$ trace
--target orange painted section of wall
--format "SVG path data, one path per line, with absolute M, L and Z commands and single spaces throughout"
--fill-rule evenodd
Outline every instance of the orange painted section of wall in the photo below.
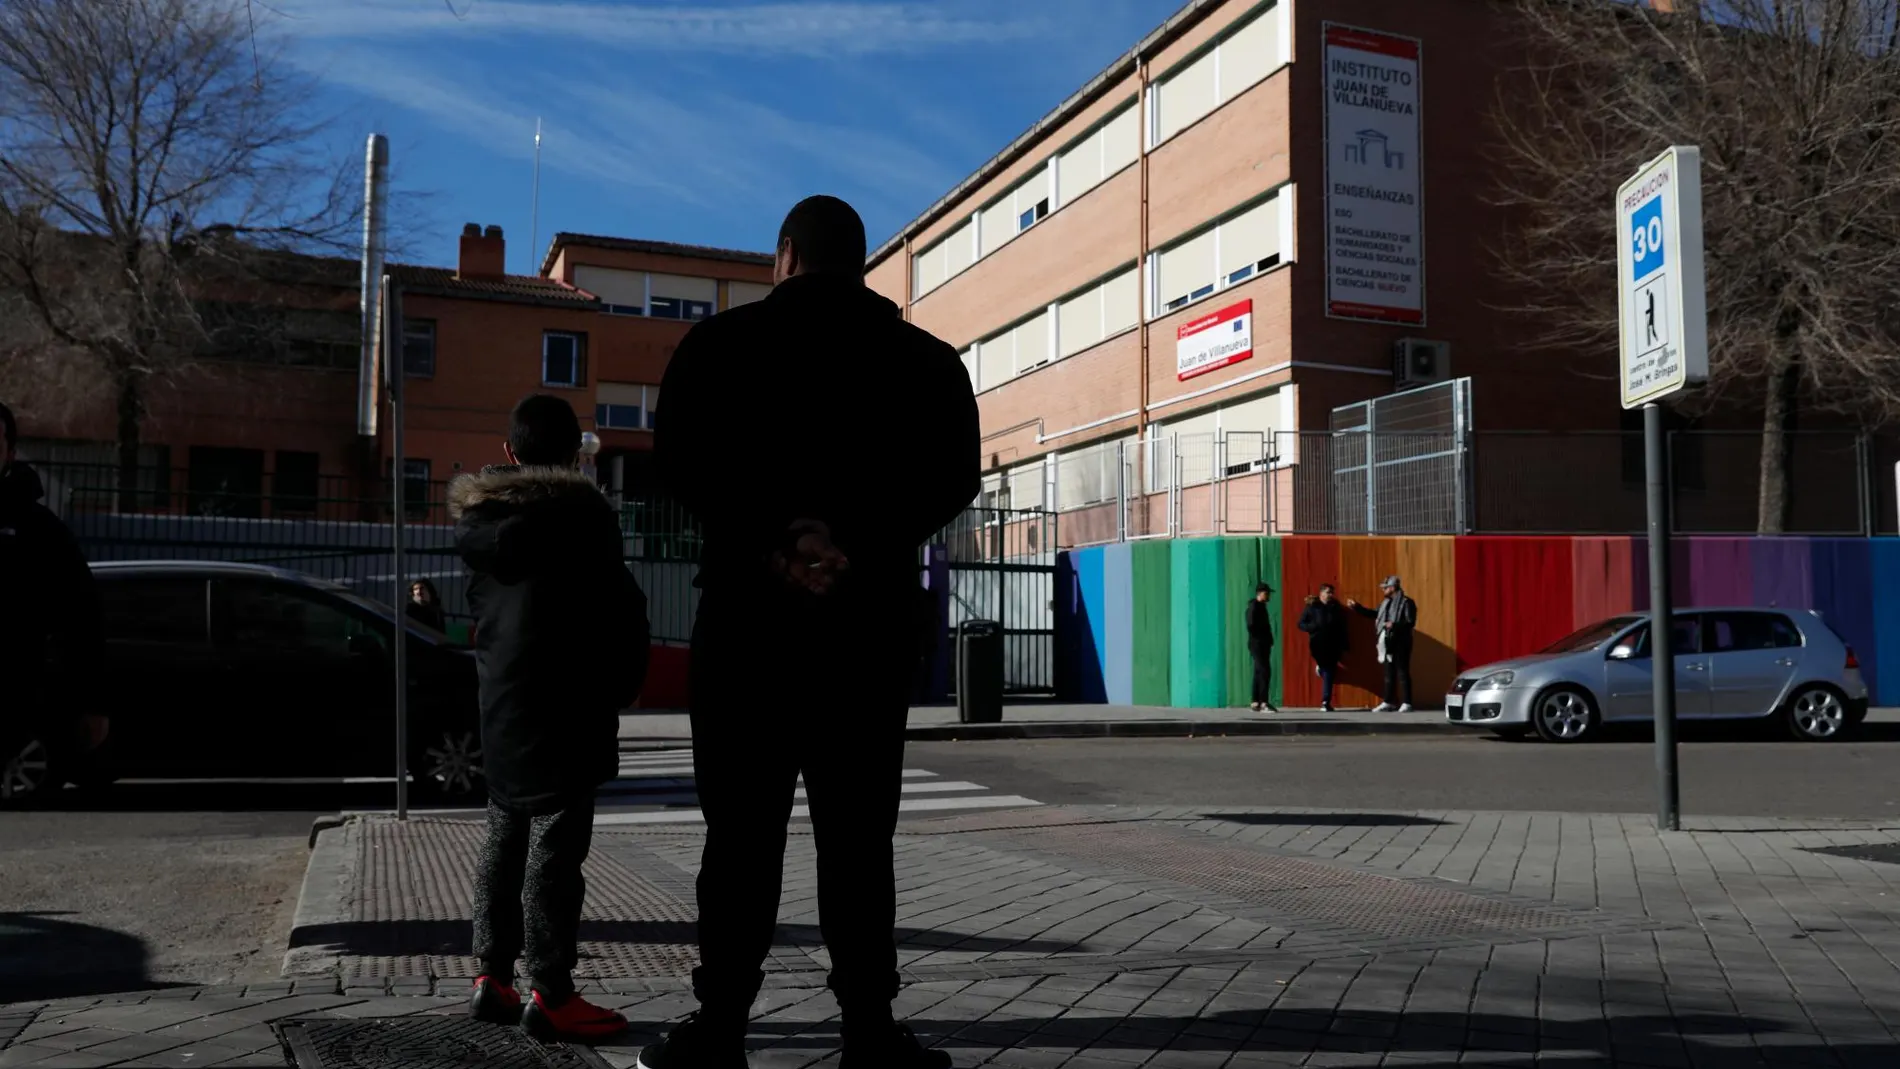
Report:
M 1425 707 L 1437 706 L 1457 675 L 1457 586 L 1455 538 L 1447 537 L 1398 538 L 1397 570 L 1405 589 L 1417 605 L 1418 617 L 1411 664 L 1415 702 Z
M 1398 570 L 1398 539 L 1379 537 L 1352 537 L 1339 539 L 1339 593 L 1342 599 L 1352 598 L 1369 608 L 1376 609 L 1382 596 L 1380 583 Z M 1335 694 L 1335 705 L 1376 705 L 1382 700 L 1383 668 L 1377 660 L 1377 633 L 1372 620 L 1349 610 L 1351 648 L 1343 667 L 1342 686 Z

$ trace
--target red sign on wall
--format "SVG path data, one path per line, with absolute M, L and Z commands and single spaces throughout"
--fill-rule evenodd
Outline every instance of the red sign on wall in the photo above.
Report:
M 1248 359 L 1253 355 L 1251 299 L 1223 308 L 1185 323 L 1177 329 L 1177 364 L 1178 380 L 1183 381 Z

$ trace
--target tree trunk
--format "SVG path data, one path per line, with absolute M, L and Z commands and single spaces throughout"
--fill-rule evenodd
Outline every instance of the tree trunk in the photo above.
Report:
M 137 372 L 128 370 L 115 374 L 116 398 L 117 489 L 117 512 L 133 511 L 148 503 L 140 492 L 139 472 L 142 420 L 144 413 L 143 381 Z M 157 475 L 162 479 L 169 479 L 169 472 Z
M 1766 376 L 1760 459 L 1761 466 L 1758 499 L 1758 532 L 1764 534 L 1784 534 L 1792 519 L 1792 488 L 1789 477 L 1794 441 L 1793 433 L 1798 409 L 1799 362 L 1794 356 L 1787 356 Z

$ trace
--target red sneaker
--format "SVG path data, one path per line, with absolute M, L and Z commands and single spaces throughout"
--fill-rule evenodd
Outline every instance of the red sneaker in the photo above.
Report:
M 556 1004 L 536 990 L 520 1016 L 521 1027 L 531 1036 L 542 1041 L 569 1041 L 586 1043 L 615 1037 L 627 1030 L 629 1021 L 618 1012 L 595 1006 L 576 994 Z
M 469 1017 L 491 1024 L 512 1026 L 520 1023 L 522 1016 L 523 998 L 513 986 L 499 982 L 488 976 L 481 976 L 476 979 L 469 1006 Z

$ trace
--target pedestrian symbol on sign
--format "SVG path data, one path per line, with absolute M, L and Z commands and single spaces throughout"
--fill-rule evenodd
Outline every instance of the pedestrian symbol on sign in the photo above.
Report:
M 1645 291 L 1646 303 L 1645 319 L 1646 319 L 1647 344 L 1653 346 L 1659 342 L 1656 321 L 1656 306 L 1654 289 Z

